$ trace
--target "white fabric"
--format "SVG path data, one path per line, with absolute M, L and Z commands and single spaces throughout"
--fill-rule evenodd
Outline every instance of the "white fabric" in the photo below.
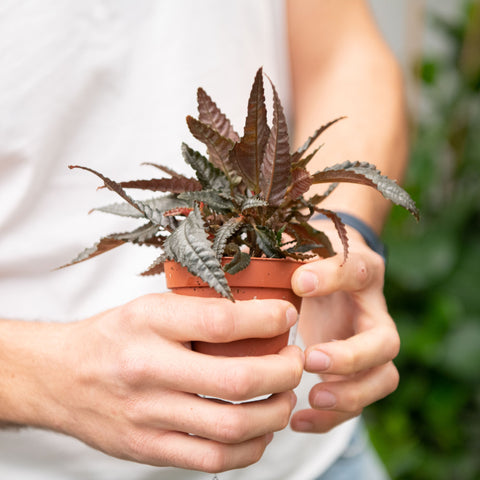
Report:
M 98 258 L 64 270 L 52 271 L 105 234 L 130 228 L 130 221 L 98 213 L 85 215 L 90 208 L 119 200 L 110 192 L 94 190 L 100 181 L 87 172 L 67 170 L 69 164 L 88 165 L 115 179 L 148 178 L 154 172 L 138 164 L 147 161 L 167 164 L 182 172 L 185 168 L 179 151 L 182 140 L 194 146 L 185 124 L 185 115 L 196 113 L 196 86 L 203 86 L 241 132 L 243 128 L 247 97 L 256 70 L 261 64 L 275 83 L 287 111 L 289 90 L 283 2 L 276 0 L 133 0 L 42 0 L 2 0 L 0 10 L 0 317 L 62 321 L 81 319 L 145 293 L 165 290 L 162 277 L 144 278 L 137 276 L 156 257 L 157 251 L 126 246 Z M 113 459 L 86 446 L 72 438 L 45 431 L 28 429 L 18 432 L 0 431 L 0 478 L 22 480 L 109 479 L 209 479 L 210 475 L 168 468 L 156 468 Z M 246 479 L 275 479 L 306 480 L 313 478 L 334 461 L 346 444 L 355 422 L 348 422 L 327 435 L 297 434 L 288 429 L 277 434 L 260 462 L 246 469 L 221 474 L 221 480 Z M 312 375 L 305 375 L 298 408 L 307 408 L 308 390 L 318 380 Z

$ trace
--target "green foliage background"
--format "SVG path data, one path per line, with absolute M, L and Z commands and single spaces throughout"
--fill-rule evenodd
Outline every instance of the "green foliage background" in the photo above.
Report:
M 402 350 L 396 362 L 401 376 L 400 386 L 394 394 L 367 409 L 366 416 L 371 438 L 394 480 L 480 480 L 480 0 L 465 2 L 460 20 L 450 23 L 438 18 L 433 20 L 435 28 L 448 38 L 449 52 L 438 58 L 424 57 L 417 69 L 427 107 L 414 127 L 411 164 L 405 187 L 418 203 L 422 216 L 420 223 L 416 224 L 400 209 L 394 209 L 383 236 L 390 250 L 387 270 L 386 293 L 390 311 L 398 325 L 402 340 Z

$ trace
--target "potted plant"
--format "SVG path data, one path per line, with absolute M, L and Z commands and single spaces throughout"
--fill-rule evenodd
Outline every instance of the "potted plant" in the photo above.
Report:
M 183 159 L 193 169 L 196 178 L 190 178 L 162 165 L 150 164 L 166 175 L 161 178 L 116 182 L 86 166 L 69 166 L 90 171 L 99 177 L 107 188 L 117 193 L 125 201 L 94 209 L 112 214 L 139 218 L 143 223 L 133 231 L 108 235 L 92 247 L 83 251 L 69 265 L 89 259 L 128 242 L 140 245 L 158 247 L 162 253 L 142 275 L 151 275 L 166 272 L 168 286 L 178 293 L 211 296 L 221 296 L 231 300 L 247 298 L 267 298 L 275 294 L 299 306 L 299 301 L 290 289 L 290 278 L 295 268 L 305 261 L 318 257 L 327 257 L 335 254 L 326 235 L 307 223 L 314 214 L 321 213 L 333 221 L 343 246 L 344 260 L 348 254 L 348 241 L 345 226 L 336 212 L 321 208 L 321 203 L 340 182 L 354 182 L 375 188 L 388 199 L 408 209 L 413 215 L 418 216 L 415 204 L 402 188 L 379 172 L 374 165 L 361 162 L 345 162 L 311 174 L 306 168 L 319 149 L 310 152 L 310 147 L 323 132 L 342 118 L 338 118 L 317 129 L 298 150 L 291 153 L 286 119 L 275 87 L 270 80 L 273 97 L 273 114 L 271 126 L 267 122 L 264 88 L 264 75 L 261 67 L 256 74 L 250 94 L 243 136 L 237 134 L 231 123 L 202 88 L 197 89 L 198 119 L 188 116 L 187 123 L 191 134 L 206 146 L 207 157 L 183 143 L 182 148 Z M 130 188 L 164 193 L 147 200 L 135 200 L 127 192 Z M 215 351 L 231 355 L 245 354 L 245 341 L 231 346 Z M 306 195 L 312 185 L 322 183 L 329 185 L 324 194 Z M 287 339 L 275 339 L 263 352 L 277 351 Z M 259 273 L 265 264 L 283 268 L 283 273 L 273 273 Z M 265 282 L 269 278 L 275 280 L 280 293 L 274 293 Z M 256 285 L 264 287 L 257 292 L 250 289 Z M 181 274 L 188 278 L 181 280 L 176 277 Z

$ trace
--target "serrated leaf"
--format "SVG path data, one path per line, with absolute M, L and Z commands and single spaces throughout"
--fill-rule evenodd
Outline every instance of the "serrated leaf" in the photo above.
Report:
M 289 190 L 289 195 L 292 199 L 296 199 L 306 193 L 310 188 L 312 184 L 312 177 L 306 169 L 302 168 L 295 168 L 292 172 L 291 186 Z
M 235 209 L 232 201 L 213 190 L 203 190 L 196 192 L 185 192 L 179 195 L 179 198 L 185 200 L 189 202 L 202 202 L 214 211 L 220 213 L 230 212 Z
M 256 238 L 257 244 L 267 257 L 272 258 L 283 258 L 286 256 L 278 246 L 277 238 L 274 231 L 268 228 L 259 226 L 254 226 L 254 230 L 256 234 Z
M 253 208 L 264 207 L 268 206 L 268 202 L 267 201 L 256 196 L 252 197 L 251 197 L 244 200 L 241 206 L 241 211 L 243 212 L 248 209 Z
M 324 200 L 337 188 L 339 184 L 338 183 L 334 183 L 328 186 L 328 187 L 323 194 L 316 194 L 309 199 L 308 202 L 311 205 L 315 206 L 322 202 Z
M 248 188 L 258 194 L 260 190 L 260 172 L 266 145 L 269 137 L 270 131 L 267 122 L 267 113 L 265 103 L 265 99 L 262 67 L 257 72 L 255 78 L 250 94 L 248 104 L 248 111 L 245 123 L 243 137 L 234 147 L 230 154 L 230 158 L 233 166 L 242 176 Z
M 162 254 L 149 266 L 150 267 L 139 275 L 144 276 L 150 276 L 163 273 L 164 271 L 164 263 L 166 259 L 166 255 Z
M 116 193 L 132 206 L 144 215 L 147 219 L 156 224 L 161 225 L 164 220 L 162 213 L 155 209 L 151 208 L 148 204 L 138 201 L 133 200 L 123 189 L 119 184 L 100 173 L 90 168 L 81 166 L 68 166 L 72 169 L 77 168 L 91 172 L 103 180 L 105 186 Z
M 233 275 L 247 268 L 250 263 L 250 256 L 246 252 L 242 252 L 237 246 L 237 251 L 232 259 L 229 263 L 225 264 L 223 268 L 226 273 Z
M 345 225 L 339 216 L 334 212 L 330 210 L 317 208 L 314 210 L 324 215 L 330 219 L 333 222 L 337 232 L 342 244 L 343 248 L 344 257 L 343 264 L 345 263 L 348 257 L 349 248 L 347 231 Z
M 213 244 L 213 249 L 218 259 L 219 259 L 223 256 L 225 248 L 227 242 L 234 233 L 241 227 L 243 223 L 243 219 L 240 217 L 234 217 L 230 219 L 219 228 L 215 236 Z
M 321 149 L 323 145 L 321 145 L 317 148 L 311 153 L 305 157 L 300 159 L 296 162 L 292 162 L 292 170 L 298 168 L 305 168 L 314 157 L 319 150 Z
M 284 199 L 290 179 L 290 171 L 291 163 L 288 130 L 287 123 L 279 97 L 273 84 L 272 83 L 273 97 L 273 121 L 265 151 L 263 162 L 261 168 L 261 173 L 260 184 L 263 197 L 273 206 L 279 206 Z
M 156 210 L 161 213 L 177 208 L 187 207 L 188 205 L 186 201 L 177 198 L 177 196 L 170 195 L 166 196 L 154 198 L 148 200 L 144 200 L 141 202 L 144 206 L 148 206 L 151 210 Z M 144 217 L 144 213 L 127 203 L 115 203 L 108 205 L 94 208 L 92 211 L 98 211 L 121 216 L 139 218 Z
M 229 153 L 234 145 L 233 141 L 223 136 L 218 132 L 207 125 L 190 116 L 187 116 L 187 123 L 190 131 L 195 138 L 206 145 L 209 155 L 209 159 L 213 165 L 220 169 L 227 177 L 231 183 L 235 183 L 234 180 L 238 175 L 231 163 L 229 157 Z
M 394 181 L 383 175 L 378 171 L 374 165 L 364 162 L 347 162 L 340 164 L 334 165 L 312 175 L 313 184 L 323 183 L 340 182 L 354 183 L 366 185 L 374 188 L 380 192 L 384 197 L 392 202 L 405 208 L 413 214 L 418 221 L 419 216 L 419 212 L 414 202 L 406 191 Z
M 194 209 L 190 214 L 166 240 L 164 244 L 164 250 L 166 258 L 176 261 L 189 270 L 189 272 L 201 279 L 223 296 L 233 301 L 233 297 L 220 263 L 216 256 L 211 244 L 204 229 L 203 221 L 198 206 L 195 205 Z
M 292 154 L 292 163 L 295 163 L 299 161 L 303 155 L 320 135 L 331 126 L 346 117 L 342 116 L 335 119 L 322 126 L 316 130 L 294 154 Z
M 133 207 L 142 213 L 145 213 L 142 207 L 125 192 L 120 185 L 107 177 L 91 168 L 77 165 L 70 165 L 69 168 L 72 169 L 80 169 L 88 171 L 99 177 L 104 183 L 105 187 L 115 192 Z
M 185 162 L 193 168 L 199 181 L 205 190 L 230 191 L 230 184 L 226 176 L 220 169 L 216 167 L 206 158 L 198 152 L 192 149 L 184 143 L 182 145 L 182 154 Z
M 142 164 L 141 165 L 154 167 L 171 176 L 171 177 L 178 178 L 186 178 L 185 176 L 179 173 L 168 167 L 156 163 L 148 162 L 142 162 Z
M 156 235 L 159 230 L 159 226 L 150 222 L 146 224 L 139 227 L 132 231 L 128 232 L 114 234 L 110 235 L 111 238 L 120 240 L 124 242 L 128 242 L 136 244 L 145 244 L 160 243 L 156 241 L 154 242 L 149 241 L 152 239 L 156 239 Z
M 224 137 L 228 138 L 235 142 L 239 141 L 239 136 L 235 131 L 229 119 L 221 111 L 216 104 L 206 92 L 202 88 L 198 88 L 197 93 L 197 97 L 199 117 L 199 121 L 209 126 L 218 132 Z
M 316 229 L 307 223 L 299 223 L 291 222 L 286 227 L 286 233 L 293 237 L 298 244 L 312 244 L 319 246 L 311 249 L 313 253 L 325 258 L 328 257 L 333 256 L 335 253 L 329 239 L 325 233 Z
M 112 236 L 108 236 L 102 238 L 96 243 L 91 247 L 85 249 L 79 254 L 69 263 L 58 267 L 58 269 L 64 268 L 84 261 L 111 250 L 125 243 L 125 241 L 118 239 L 112 237 Z
M 188 191 L 199 191 L 202 187 L 201 183 L 196 179 L 184 177 L 163 178 L 157 179 L 157 178 L 146 180 L 138 180 L 118 182 L 119 186 L 125 189 L 136 189 L 153 191 L 158 192 L 180 193 Z

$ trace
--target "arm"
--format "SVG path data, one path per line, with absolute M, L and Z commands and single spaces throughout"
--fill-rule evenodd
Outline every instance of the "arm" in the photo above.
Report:
M 391 178 L 401 180 L 406 165 L 407 149 L 407 131 L 402 78 L 399 67 L 378 32 L 365 2 L 361 0 L 305 0 L 298 2 L 288 1 L 288 11 L 295 118 L 295 139 L 299 145 L 320 125 L 340 116 L 348 117 L 328 130 L 320 139 L 325 145 L 310 166 L 312 171 L 346 160 L 371 162 Z M 388 314 L 383 293 L 384 266 L 380 257 L 369 249 L 356 231 L 349 228 L 350 253 L 346 264 L 342 266 L 343 255 L 311 263 L 298 270 L 292 281 L 295 292 L 304 297 L 300 330 L 308 346 L 306 353 L 306 369 L 321 374 L 324 382 L 315 386 L 310 393 L 311 409 L 298 412 L 292 417 L 292 427 L 297 430 L 315 432 L 326 431 L 343 421 L 359 414 L 365 406 L 392 392 L 398 384 L 398 373 L 392 361 L 399 351 L 399 339 L 395 324 Z M 381 230 L 390 205 L 377 191 L 364 186 L 347 184 L 339 186 L 321 207 L 353 214 L 372 227 L 378 234 Z M 317 226 L 328 233 L 337 251 L 342 252 L 335 231 L 327 220 Z
M 193 352 L 189 347 L 190 339 L 219 342 L 242 338 L 274 336 L 285 331 L 295 322 L 296 312 L 287 316 L 290 304 L 282 301 L 258 300 L 232 303 L 226 300 L 190 298 L 164 294 L 146 296 L 83 321 L 65 324 L 0 321 L 0 423 L 5 427 L 26 425 L 58 431 L 75 437 L 95 448 L 116 457 L 159 466 L 173 466 L 215 472 L 249 465 L 260 458 L 273 432 L 286 427 L 295 402 L 295 396 L 290 390 L 299 383 L 303 366 L 303 354 L 295 347 L 287 347 L 280 354 L 254 358 L 218 358 Z M 200 398 L 198 394 L 234 400 L 241 400 L 275 392 L 268 400 L 237 405 Z M 243 320 L 234 327 L 236 317 Z

